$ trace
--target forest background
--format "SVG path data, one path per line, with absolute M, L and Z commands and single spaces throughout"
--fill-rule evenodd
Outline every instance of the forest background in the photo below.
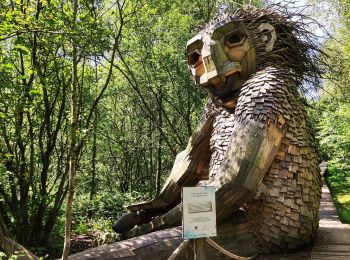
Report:
M 170 172 L 175 155 L 184 148 L 203 111 L 207 95 L 195 85 L 187 70 L 185 48 L 187 41 L 218 12 L 234 10 L 240 4 L 249 2 L 258 7 L 264 7 L 264 1 L 200 0 L 126 0 L 122 1 L 106 0 L 5 0 L 0 2 L 0 225 L 7 235 L 39 255 L 60 256 L 66 235 L 64 254 L 68 254 L 71 240 L 82 234 L 95 238 L 93 244 L 109 242 L 116 239 L 111 230 L 112 223 L 124 212 L 126 204 L 151 199 L 156 195 Z M 333 36 L 323 35 L 323 49 L 329 54 L 328 61 L 333 69 L 325 71 L 322 89 L 307 96 L 309 112 L 316 136 L 317 144 L 323 159 L 329 162 L 328 180 L 342 220 L 350 224 L 350 34 L 350 0 L 310 1 L 312 15 L 323 22 Z

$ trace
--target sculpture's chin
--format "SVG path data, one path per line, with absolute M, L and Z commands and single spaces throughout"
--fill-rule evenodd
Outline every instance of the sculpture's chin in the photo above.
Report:
M 221 102 L 222 104 L 235 103 L 239 95 L 240 90 L 243 83 L 243 82 L 239 74 L 240 73 L 238 73 L 226 78 L 225 83 L 223 83 L 219 85 L 209 85 L 205 88 L 210 94 L 212 96 Z

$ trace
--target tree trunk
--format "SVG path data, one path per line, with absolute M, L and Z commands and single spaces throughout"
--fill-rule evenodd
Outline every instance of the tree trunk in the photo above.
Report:
M 96 142 L 97 134 L 96 136 L 97 117 L 97 109 L 95 112 L 94 125 L 93 134 L 92 153 L 92 157 L 91 174 L 90 193 L 90 198 L 89 196 L 90 205 L 94 198 L 96 191 L 96 157 L 97 151 Z M 88 212 L 88 218 L 91 219 L 93 214 L 91 207 Z
M 64 246 L 62 256 L 62 260 L 68 259 L 71 241 L 72 217 L 72 206 L 74 197 L 75 189 L 75 179 L 77 167 L 78 152 L 77 145 L 77 137 L 78 115 L 77 99 L 78 77 L 78 67 L 77 69 L 78 62 L 77 51 L 77 47 L 75 42 L 73 42 L 72 63 L 72 78 L 71 101 L 71 119 L 70 140 L 69 163 L 69 183 L 67 201 L 66 211 L 65 218 L 66 216 L 65 227 L 65 235 Z M 78 4 L 78 0 L 74 0 L 73 5 L 73 23 L 75 23 L 77 14 Z
M 1 214 L 0 215 L 0 238 L 2 242 L 3 239 L 6 235 L 5 225 Z
M 149 177 L 150 181 L 149 190 L 149 197 L 152 197 L 153 190 L 155 186 L 154 183 L 155 183 L 154 178 L 153 159 L 153 127 L 152 118 L 150 115 L 149 120 L 149 140 L 150 144 L 148 145 L 149 147 L 149 159 L 150 157 L 149 166 Z
M 161 182 L 162 162 L 162 147 L 163 137 L 161 133 L 160 133 L 158 141 L 157 154 L 157 166 L 156 185 L 156 193 L 157 195 L 160 193 L 161 187 Z M 158 117 L 160 128 L 164 127 L 163 126 L 162 107 L 162 91 L 160 86 L 159 90 L 158 94 L 159 94 L 158 113 Z

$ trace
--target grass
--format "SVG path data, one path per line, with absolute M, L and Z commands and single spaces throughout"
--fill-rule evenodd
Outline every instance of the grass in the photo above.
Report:
M 350 168 L 336 163 L 329 163 L 326 178 L 327 183 L 330 189 L 332 196 L 334 202 L 338 212 L 340 220 L 344 223 L 350 224 Z

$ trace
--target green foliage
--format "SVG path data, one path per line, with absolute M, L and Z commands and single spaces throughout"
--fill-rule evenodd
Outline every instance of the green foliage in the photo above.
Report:
M 76 219 L 83 218 L 81 219 L 86 219 L 86 216 L 88 216 L 89 212 L 93 212 L 92 217 L 98 219 L 103 219 L 113 221 L 127 211 L 124 206 L 130 204 L 135 203 L 137 199 L 142 200 L 140 193 L 136 192 L 128 193 L 112 192 L 100 191 L 91 201 L 88 194 L 79 194 L 75 202 L 75 209 Z
M 320 118 L 319 126 L 320 130 L 319 132 L 320 146 L 323 151 L 328 151 L 328 155 L 334 160 L 341 164 L 345 165 L 349 164 L 350 152 L 350 106 L 347 104 L 340 104 L 336 109 L 328 111 L 327 110 L 323 112 Z
M 327 180 L 338 210 L 339 215 L 342 221 L 346 223 L 350 223 L 350 198 L 349 194 L 350 190 L 350 102 L 350 38 L 348 33 L 350 26 L 348 19 L 350 13 L 348 1 L 339 0 L 330 2 L 336 9 L 339 15 L 339 22 L 335 36 L 325 43 L 324 48 L 329 56 L 327 61 L 330 65 L 325 76 L 326 80 L 321 95 L 320 101 L 314 104 L 316 109 L 311 113 L 317 134 L 316 136 L 323 159 L 330 161 L 328 172 Z
M 125 210 L 125 205 L 153 198 L 170 172 L 175 155 L 186 147 L 187 141 L 201 116 L 206 94 L 195 85 L 187 70 L 185 49 L 186 41 L 218 12 L 230 10 L 247 1 L 196 0 L 114 1 L 105 0 L 91 1 L 80 0 L 76 15 L 70 1 L 51 0 L 47 1 L 1 1 L 0 7 L 0 212 L 12 237 L 41 254 L 47 248 L 56 249 L 61 247 L 64 230 L 64 204 L 67 194 L 69 135 L 72 126 L 70 120 L 73 50 L 77 49 L 78 99 L 78 136 L 79 164 L 77 179 L 77 196 L 74 206 L 74 233 L 84 233 L 96 229 L 110 231 L 111 225 Z M 264 1 L 251 1 L 261 6 Z
M 109 3 L 94 6 L 95 2 L 80 1 L 77 23 L 72 24 L 73 14 L 70 2 L 54 1 L 29 1 L 25 3 L 5 1 L 1 6 L 0 44 L 2 48 L 0 55 L 0 165 L 7 170 L 1 172 L 0 193 L 3 199 L 0 209 L 9 230 L 23 245 L 45 245 L 66 196 L 68 160 L 67 154 L 70 124 L 69 111 L 71 101 L 69 95 L 72 66 L 71 61 L 73 45 L 78 46 L 79 58 L 78 70 L 79 82 L 79 114 L 80 118 L 78 138 L 79 144 L 90 131 L 91 123 L 87 120 L 107 84 L 107 75 L 111 70 L 106 60 L 110 59 L 112 50 L 111 40 L 121 28 L 118 19 L 123 11 L 116 8 L 110 8 Z
M 339 216 L 342 222 L 350 224 L 350 167 L 349 163 L 345 168 L 343 163 L 340 164 L 336 162 L 331 161 L 328 167 L 326 179 L 327 183 L 330 188 L 331 193 L 338 211 Z
M 112 226 L 115 220 L 123 214 L 127 212 L 126 208 L 124 206 L 135 202 L 137 198 L 140 199 L 140 195 L 136 192 L 123 194 L 119 192 L 113 193 L 101 192 L 95 196 L 92 201 L 86 194 L 78 195 L 75 201 L 74 221 L 73 226 L 74 234 L 78 235 L 81 234 L 85 234 L 97 232 L 106 232 L 113 233 Z
M 49 240 L 46 246 L 46 250 L 45 253 L 50 252 L 57 252 L 59 256 L 60 256 L 63 245 L 64 240 L 63 233 L 64 235 L 65 225 L 65 217 L 64 212 L 62 209 L 55 222 L 54 226 L 50 235 Z M 37 248 L 34 248 L 33 252 L 37 255 L 42 255 L 43 252 L 37 252 Z
M 350 38 L 348 33 L 349 25 L 346 21 L 348 10 L 346 1 L 338 1 L 341 25 L 338 29 L 334 38 L 329 40 L 324 46 L 325 50 L 329 56 L 327 62 L 331 65 L 326 75 L 326 79 L 320 101 L 317 105 L 317 109 L 318 117 L 317 121 L 318 137 L 320 148 L 324 154 L 327 153 L 330 159 L 345 167 L 349 164 L 350 152 L 350 107 L 349 103 L 350 93 L 350 58 Z

